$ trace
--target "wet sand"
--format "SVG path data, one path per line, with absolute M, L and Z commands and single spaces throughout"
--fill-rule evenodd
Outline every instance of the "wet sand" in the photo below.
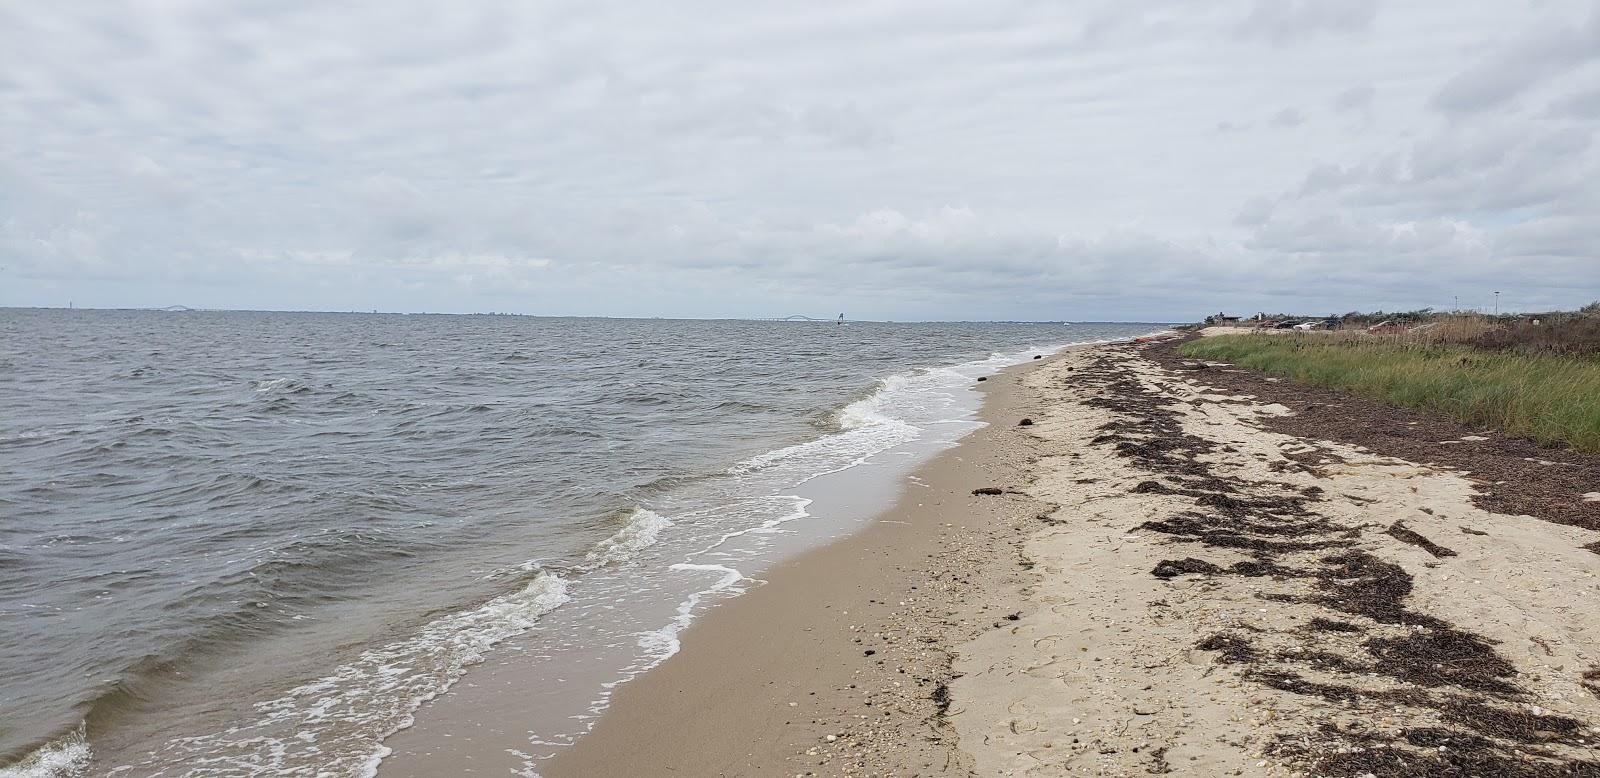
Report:
M 1271 381 L 1224 365 L 1189 362 L 1160 345 L 1094 347 L 1010 371 L 987 382 L 986 426 L 918 471 L 899 503 L 860 534 L 808 553 L 770 572 L 766 584 L 713 610 L 685 634 L 681 653 L 621 689 L 597 728 L 543 771 L 546 776 L 963 775 L 1600 775 L 1600 560 L 1595 505 L 1582 500 L 1600 460 L 1563 451 L 1524 457 L 1521 443 L 1427 417 Z M 1387 425 L 1379 436 L 1360 422 L 1368 417 Z
M 765 584 L 715 607 L 684 633 L 680 652 L 650 672 L 620 688 L 594 730 L 540 771 L 545 776 L 706 776 L 884 774 L 967 775 L 971 765 L 953 746 L 953 731 L 941 713 L 952 678 L 950 647 L 1006 623 L 1025 569 L 1019 546 L 1037 521 L 1038 505 L 1024 495 L 974 496 L 973 489 L 1019 484 L 1035 440 L 1016 424 L 1027 414 L 1019 378 L 1038 367 L 1038 362 L 1005 371 L 980 385 L 986 396 L 980 418 L 990 423 L 913 473 L 898 504 L 858 534 L 804 554 L 768 572 Z

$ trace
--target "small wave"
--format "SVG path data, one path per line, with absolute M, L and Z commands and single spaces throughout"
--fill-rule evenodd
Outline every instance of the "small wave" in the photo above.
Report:
M 203 503 L 215 508 L 251 504 L 266 495 L 291 495 L 297 492 L 296 487 L 283 481 L 248 473 L 224 472 L 213 475 L 205 482 L 195 480 L 168 486 L 160 486 L 128 497 L 129 504 L 144 508 L 173 507 Z
M 301 394 L 310 392 L 311 388 L 294 379 L 286 377 L 259 381 L 254 384 L 255 391 L 262 393 L 269 393 L 276 392 L 286 394 Z
M 616 533 L 597 544 L 585 557 L 585 562 L 595 565 L 606 565 L 624 562 L 634 557 L 637 552 L 655 544 L 663 530 L 672 526 L 672 522 L 657 513 L 644 508 L 636 508 L 631 513 L 626 525 Z
M 666 407 L 672 407 L 685 396 L 681 393 L 668 391 L 659 391 L 650 393 L 640 393 L 625 395 L 619 395 L 615 398 L 618 403 L 625 406 L 636 406 L 645 408 Z
M 115 428 L 113 424 L 107 423 L 76 427 L 59 427 L 22 430 L 7 438 L 0 438 L 0 441 L 6 442 L 28 440 L 39 440 L 48 441 L 69 436 L 90 434 Z
M 724 471 L 709 471 L 697 473 L 677 473 L 661 476 L 638 487 L 638 491 L 649 494 L 661 494 L 696 483 L 724 477 L 728 474 Z
M 75 732 L 39 748 L 16 764 L 0 767 L 0 778 L 74 778 L 85 774 L 92 758 L 92 752 L 84 729 L 81 725 Z
M 906 387 L 908 378 L 905 374 L 896 374 L 880 381 L 870 394 L 839 409 L 835 415 L 838 427 L 843 430 L 848 430 L 893 423 L 897 420 L 886 414 L 884 407 L 885 399 L 893 393 Z
M 735 477 L 751 475 L 784 462 L 811 467 L 810 478 L 859 464 L 866 457 L 914 438 L 919 434 L 919 427 L 895 415 L 893 407 L 897 397 L 908 385 L 910 374 L 897 374 L 878 382 L 877 387 L 866 396 L 841 408 L 833 414 L 835 432 L 820 438 L 770 451 L 747 459 L 729 468 L 726 473 Z
M 606 438 L 605 434 L 588 429 L 551 425 L 544 425 L 527 430 L 522 436 L 531 441 L 545 441 L 566 439 L 583 440 L 597 440 Z
M 371 775 L 387 750 L 382 740 L 412 724 L 415 710 L 451 688 L 470 666 L 481 662 L 492 646 L 533 628 L 541 617 L 571 600 L 566 579 L 554 573 L 542 570 L 521 589 L 495 598 L 474 609 L 435 619 L 409 638 L 364 652 L 320 679 L 295 688 L 276 699 L 255 704 L 260 720 L 208 735 L 175 739 L 149 754 L 149 761 L 136 768 L 180 765 L 203 757 L 212 769 L 246 775 L 280 774 L 295 764 L 316 763 L 328 774 Z M 169 774 L 158 768 L 154 775 Z
M 727 400 L 708 407 L 707 412 L 724 413 L 762 414 L 778 412 L 778 409 L 773 406 L 753 403 L 741 400 Z
M 24 567 L 35 563 L 34 559 L 18 550 L 13 546 L 6 544 L 0 544 L 0 571 L 6 571 L 10 573 L 14 573 Z

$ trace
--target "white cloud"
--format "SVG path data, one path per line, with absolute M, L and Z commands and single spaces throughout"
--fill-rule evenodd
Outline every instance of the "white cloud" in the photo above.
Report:
M 1303 295 L 1312 307 L 1432 304 L 1474 283 L 1561 305 L 1600 295 L 1600 238 L 1584 217 L 1595 211 L 1599 13 L 1592 1 L 1548 0 L 1532 16 L 1495 0 L 1401 3 L 1337 0 L 1037 4 L 1026 0 L 819 5 L 696 1 L 685 5 L 486 2 L 463 7 L 405 1 L 369 6 L 282 3 L 149 2 L 0 6 L 0 304 L 79 302 L 684 315 L 739 315 L 802 307 L 898 318 L 1179 316 Z

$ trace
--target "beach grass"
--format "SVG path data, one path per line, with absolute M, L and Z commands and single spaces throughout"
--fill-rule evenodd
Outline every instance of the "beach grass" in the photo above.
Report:
M 1184 343 L 1180 350 L 1187 357 L 1227 362 L 1313 385 L 1347 391 L 1390 404 L 1443 412 L 1462 422 L 1581 451 L 1600 453 L 1600 359 L 1584 356 L 1492 350 L 1445 343 L 1417 343 L 1378 338 L 1344 337 L 1308 332 L 1302 335 L 1224 335 Z

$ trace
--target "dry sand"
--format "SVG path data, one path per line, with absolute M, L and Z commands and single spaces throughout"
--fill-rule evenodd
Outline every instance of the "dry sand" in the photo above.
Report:
M 1113 346 L 1078 350 L 988 381 L 987 426 L 919 471 L 897 506 L 860 534 L 772 570 L 765 585 L 714 610 L 684 635 L 682 653 L 621 689 L 594 732 L 544 771 L 547 776 L 1001 775 L 1600 775 L 1600 556 L 1584 547 L 1600 538 L 1593 530 L 1479 508 L 1485 486 L 1459 470 L 1380 455 L 1357 446 L 1272 431 L 1288 407 L 1206 387 L 1206 372 L 1146 358 L 1163 346 Z M 992 485 L 1004 493 L 978 497 L 971 490 Z

